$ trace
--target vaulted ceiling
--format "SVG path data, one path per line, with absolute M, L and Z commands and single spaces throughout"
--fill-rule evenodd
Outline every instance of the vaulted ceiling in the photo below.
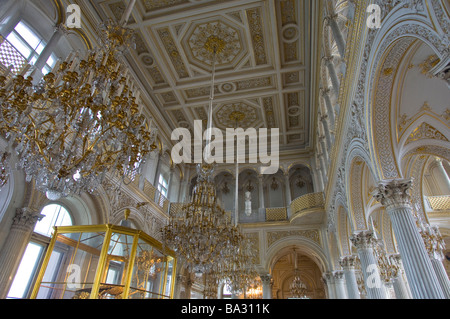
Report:
M 321 21 L 320 1 L 308 0 L 230 0 L 226 1 L 202 0 L 137 0 L 127 27 L 134 29 L 136 47 L 127 58 L 135 73 L 145 87 L 166 123 L 162 128 L 170 138 L 171 131 L 178 127 L 193 128 L 194 120 L 206 121 L 211 87 L 212 59 L 204 45 L 211 36 L 219 38 L 222 42 L 223 49 L 216 57 L 215 95 L 213 116 L 214 126 L 222 129 L 235 127 L 236 114 L 240 119 L 239 126 L 243 128 L 279 128 L 281 137 L 280 153 L 304 153 L 312 150 L 316 99 L 318 90 L 317 69 L 320 61 L 320 49 L 319 33 Z M 92 2 L 93 8 L 102 20 L 111 18 L 119 21 L 129 1 L 122 0 L 97 0 Z

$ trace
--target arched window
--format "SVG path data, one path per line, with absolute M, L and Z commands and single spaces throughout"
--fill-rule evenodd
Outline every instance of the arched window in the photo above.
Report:
M 45 236 L 49 236 L 50 238 L 54 226 L 68 226 L 72 225 L 72 219 L 68 211 L 62 206 L 58 204 L 52 204 L 45 206 L 41 213 L 41 214 L 46 216 L 36 223 L 34 231 Z
M 41 214 L 45 216 L 38 222 L 36 224 L 31 240 L 26 249 L 9 292 L 7 298 L 27 298 L 32 288 L 38 269 L 50 240 L 54 226 L 69 226 L 73 224 L 71 215 L 64 207 L 58 204 L 49 204 L 42 209 Z M 64 256 L 64 252 L 62 251 L 56 253 L 50 262 L 52 264 L 58 269 L 57 265 L 60 263 Z M 55 251 L 57 251 L 58 247 L 55 247 Z

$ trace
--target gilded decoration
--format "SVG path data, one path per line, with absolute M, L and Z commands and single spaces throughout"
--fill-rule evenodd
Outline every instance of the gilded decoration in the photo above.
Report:
M 163 28 L 158 30 L 158 34 L 164 46 L 173 65 L 176 71 L 180 78 L 185 78 L 189 77 L 187 69 L 181 57 L 177 47 L 173 38 L 168 28 Z
M 289 237 L 303 237 L 310 240 L 320 245 L 320 240 L 319 231 L 317 230 L 292 230 L 290 231 L 277 231 L 267 232 L 267 241 L 269 249 L 275 242 L 276 242 L 284 238 Z
M 422 140 L 425 139 L 431 139 L 444 141 L 448 142 L 448 140 L 442 133 L 432 126 L 424 122 L 419 127 L 415 129 L 408 139 L 405 145 L 407 145 L 416 141 Z
M 148 12 L 162 9 L 177 5 L 189 3 L 191 1 L 187 0 L 142 0 L 142 3 L 144 7 L 146 12 Z
M 260 258 L 259 241 L 259 233 L 255 233 L 244 233 L 244 237 L 250 241 L 251 249 L 254 253 L 255 257 L 255 264 L 260 264 L 261 262 Z
M 246 11 L 247 15 L 253 47 L 256 65 L 262 65 L 267 64 L 267 58 L 263 31 L 263 27 L 261 15 L 261 8 L 253 8 Z
M 215 21 L 211 22 L 205 22 L 196 26 L 188 38 L 187 42 L 194 58 L 203 63 L 211 67 L 213 63 L 213 52 L 216 50 L 215 58 L 216 66 L 220 67 L 222 65 L 231 63 L 243 50 L 241 43 L 240 35 L 237 29 L 221 21 Z
M 243 102 L 236 102 L 238 103 L 223 104 L 218 110 L 216 114 L 217 120 L 220 126 L 227 128 L 232 128 L 236 126 L 236 123 L 239 123 L 239 127 L 243 128 L 254 127 L 259 118 L 257 109 L 255 107 Z

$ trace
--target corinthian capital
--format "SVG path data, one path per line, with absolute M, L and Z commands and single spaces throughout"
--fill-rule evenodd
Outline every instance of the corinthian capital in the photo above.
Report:
M 363 231 L 358 233 L 351 236 L 350 240 L 354 246 L 358 249 L 366 249 L 373 248 L 376 243 L 377 240 L 372 231 Z
M 41 220 L 45 216 L 41 214 L 37 211 L 26 207 L 27 208 L 20 208 L 16 210 L 16 213 L 13 219 L 13 223 L 11 227 L 21 229 L 28 231 L 32 231 L 34 228 L 37 221 Z
M 340 261 L 339 262 L 342 268 L 345 269 L 353 269 L 356 267 L 357 257 L 358 256 L 350 255 L 352 256 L 348 256 L 342 257 Z
M 412 186 L 412 179 L 406 179 L 404 180 L 392 180 L 384 181 L 380 182 L 374 193 L 374 198 L 380 202 L 387 210 L 407 206 L 411 206 L 411 202 L 410 195 L 408 191 Z

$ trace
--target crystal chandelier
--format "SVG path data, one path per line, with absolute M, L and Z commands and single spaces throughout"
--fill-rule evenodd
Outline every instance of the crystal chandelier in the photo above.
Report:
M 294 251 L 294 256 L 295 260 L 294 261 L 295 265 L 294 272 L 295 277 L 294 278 L 290 285 L 290 291 L 292 295 L 293 298 L 300 299 L 306 299 L 307 288 L 303 281 L 302 281 L 300 277 L 300 273 L 297 267 L 297 254 L 295 250 Z
M 233 225 L 232 221 L 218 203 L 216 195 L 216 189 L 213 179 L 214 164 L 207 164 L 207 158 L 204 163 L 197 165 L 198 179 L 191 196 L 191 201 L 183 206 L 181 210 L 170 212 L 168 225 L 162 229 L 164 242 L 178 253 L 185 263 L 186 268 L 191 272 L 207 274 L 218 280 L 226 279 L 231 280 L 232 271 L 236 271 L 236 275 L 242 273 L 243 266 L 241 258 L 243 258 L 243 237 L 237 225 Z M 212 78 L 208 120 L 208 128 L 212 128 L 212 114 L 214 95 L 214 85 L 216 54 L 221 52 L 225 44 L 221 38 L 213 35 L 205 40 L 204 47 L 212 56 Z M 205 154 L 210 154 L 211 135 L 206 140 Z M 234 277 L 237 283 L 239 278 Z
M 133 38 L 133 31 L 109 21 L 102 29 L 103 35 L 100 48 L 87 53 L 84 58 L 79 58 L 77 53 L 71 54 L 66 61 L 59 63 L 34 87 L 32 76 L 24 78 L 21 74 L 10 80 L 0 75 L 0 130 L 18 155 L 18 167 L 23 168 L 28 181 L 35 180 L 37 188 L 45 193 L 52 200 L 82 191 L 93 192 L 103 181 L 107 172 L 121 176 L 134 176 L 147 153 L 153 150 L 156 131 L 148 125 L 147 120 L 140 112 L 138 104 L 139 92 L 134 94 L 131 83 L 121 57 Z
M 227 257 L 227 261 L 218 271 L 220 277 L 227 286 L 230 292 L 236 295 L 241 294 L 253 285 L 255 278 L 258 277 L 255 266 L 255 255 L 250 240 L 242 236 L 237 250 Z
M 238 228 L 233 225 L 222 208 L 217 204 L 216 191 L 215 186 L 212 180 L 212 165 L 206 164 L 198 165 L 198 176 L 197 183 L 193 190 L 190 203 L 184 205 L 180 211 L 171 212 L 168 225 L 164 227 L 162 231 L 165 244 L 175 250 L 184 259 L 186 267 L 191 271 L 197 273 L 210 273 L 225 266 L 222 266 L 227 263 L 226 257 L 235 254 L 235 249 L 240 243 L 242 235 L 240 233 Z
M 0 188 L 4 186 L 7 182 L 9 177 L 10 168 L 9 165 L 10 155 L 9 153 L 5 151 L 6 152 L 0 153 Z

